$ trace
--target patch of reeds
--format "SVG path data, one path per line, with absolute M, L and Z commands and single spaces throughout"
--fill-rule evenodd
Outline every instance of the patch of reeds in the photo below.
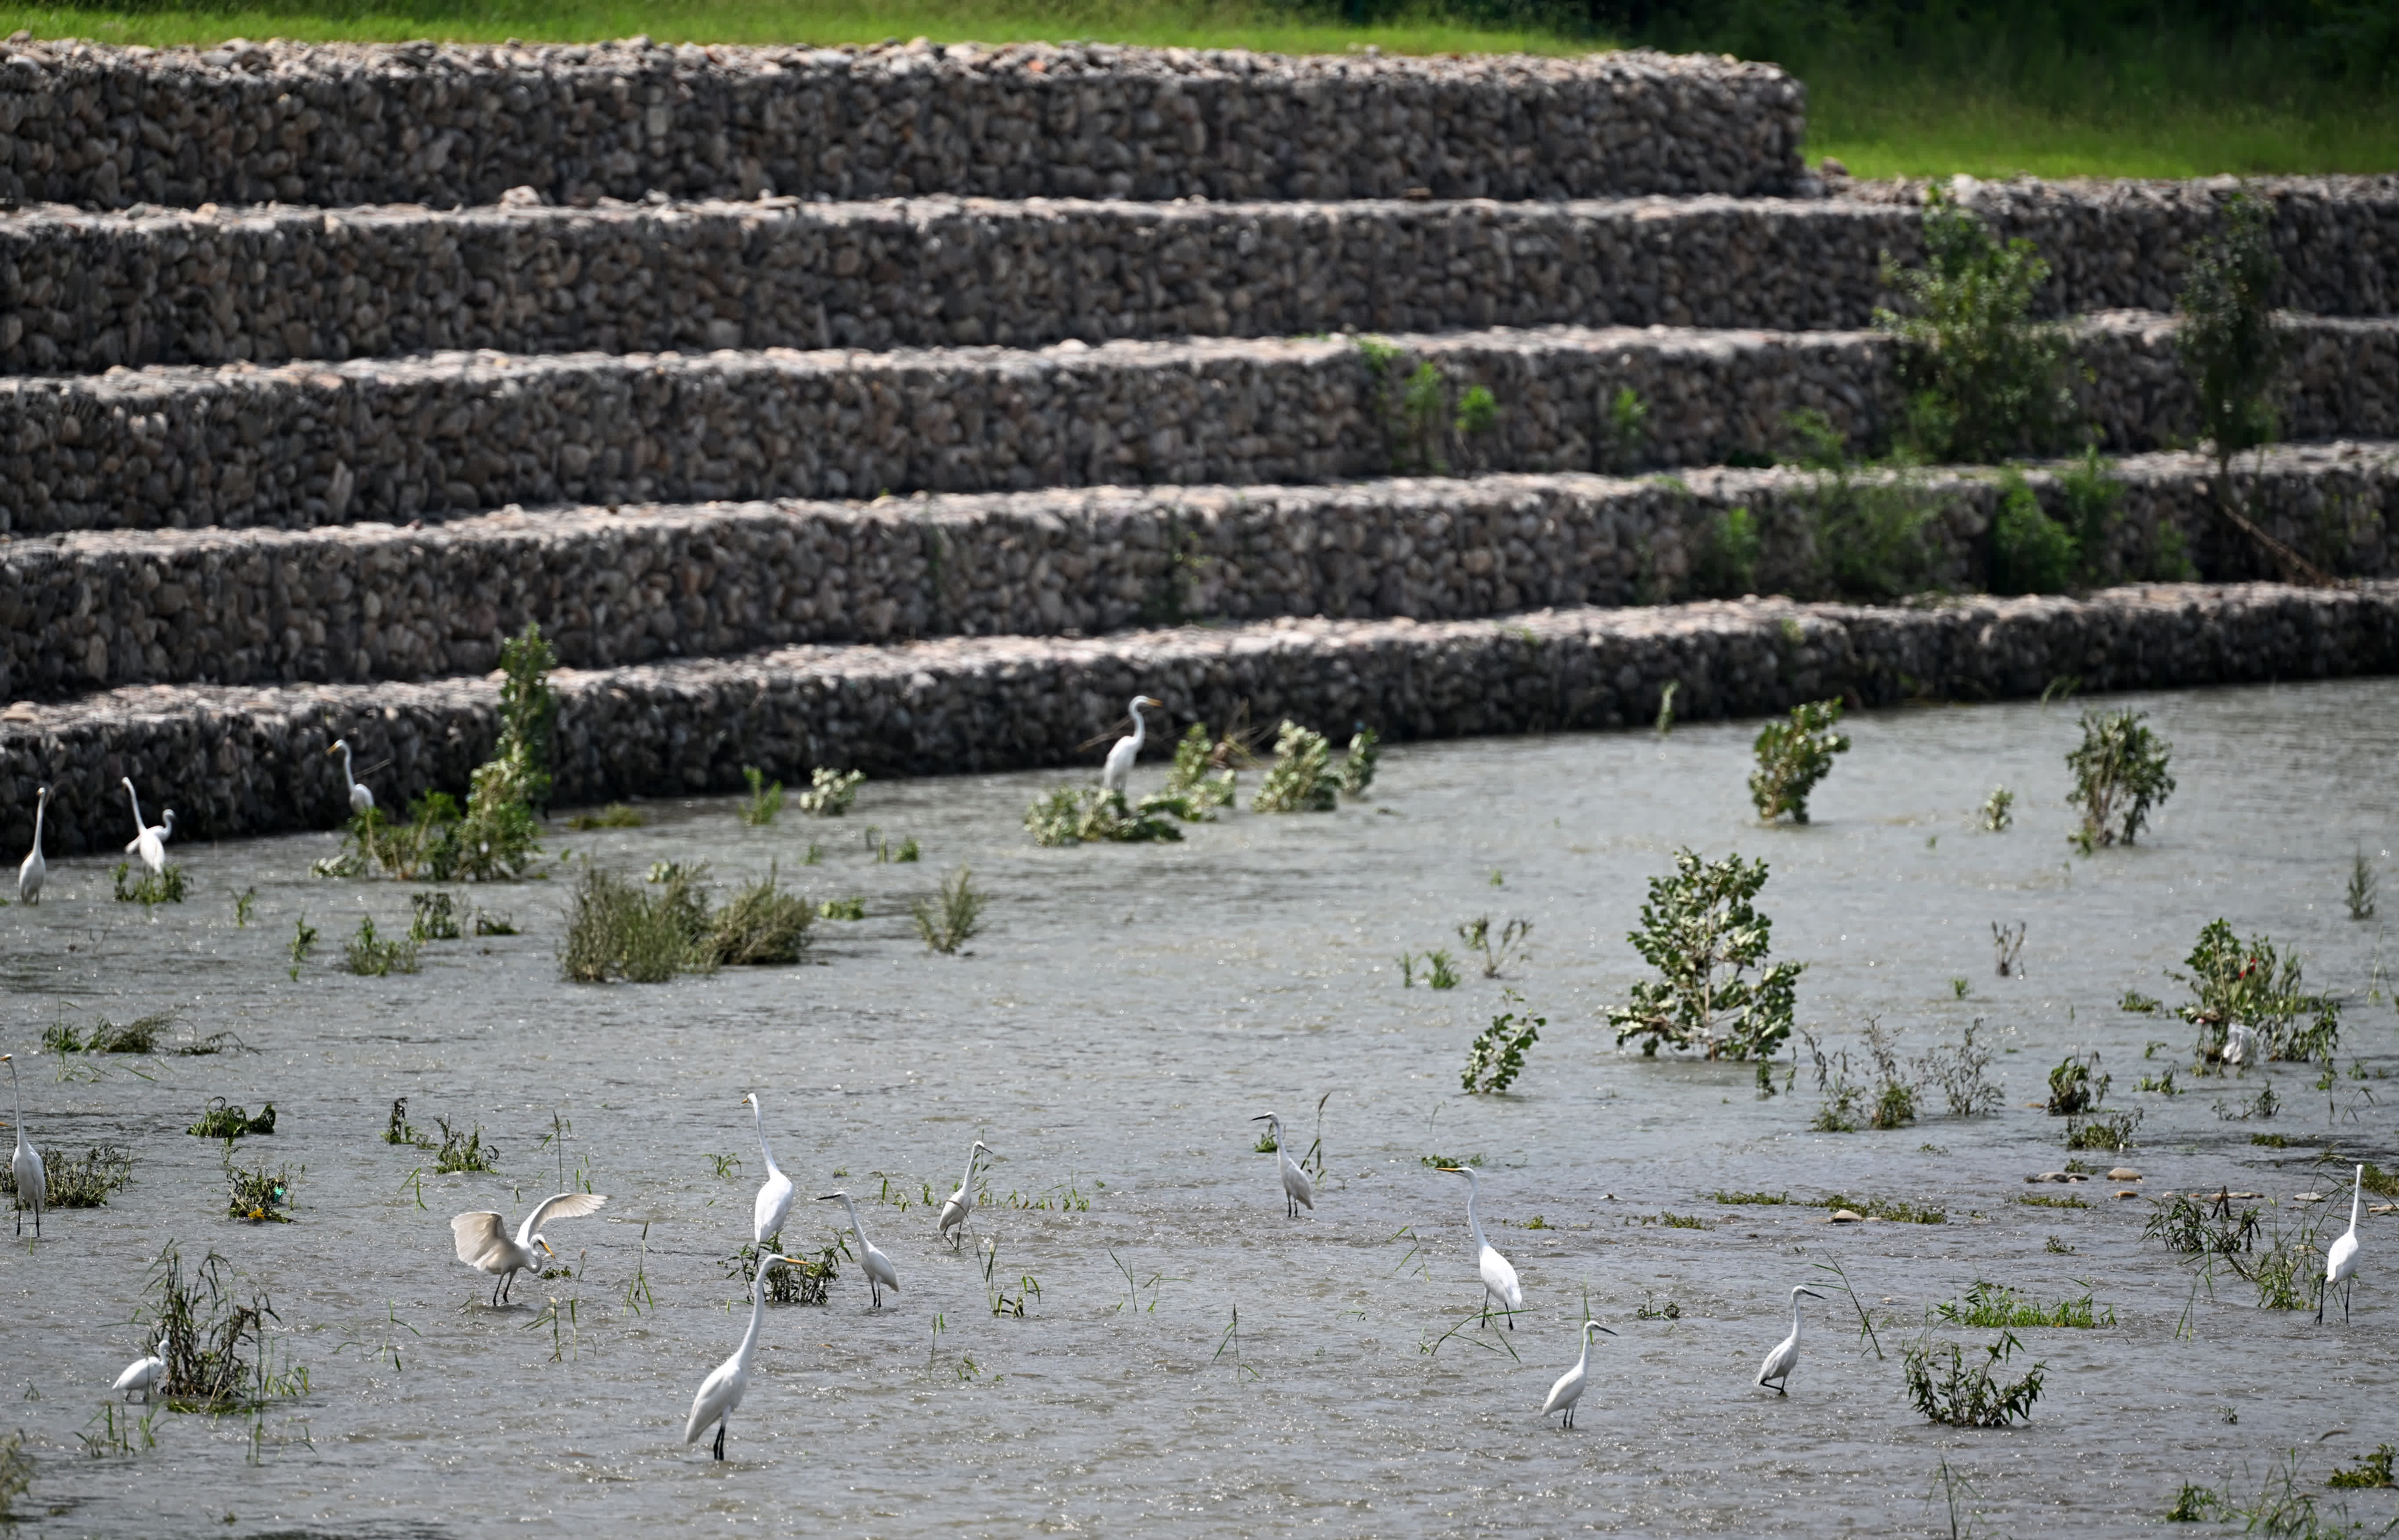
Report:
M 963 866 L 942 883 L 937 900 L 920 898 L 911 901 L 911 912 L 919 935 L 932 951 L 950 955 L 981 929 L 981 916 L 988 902 L 988 896 L 972 888 L 970 869 Z
M 291 1188 L 296 1177 L 289 1164 L 270 1169 L 263 1161 L 247 1169 L 234 1166 L 228 1155 L 224 1169 L 228 1189 L 227 1217 L 257 1223 L 291 1223 Z
M 175 1246 L 169 1243 L 149 1269 L 140 1317 L 154 1328 L 165 1371 L 154 1392 L 177 1410 L 232 1412 L 254 1409 L 269 1400 L 305 1394 L 308 1374 L 304 1367 L 276 1368 L 268 1324 L 281 1322 L 265 1293 L 252 1290 L 244 1303 L 234 1296 L 232 1263 L 212 1250 L 187 1274 Z
M 838 1277 L 838 1259 L 847 1253 L 838 1242 L 824 1246 L 816 1257 L 796 1267 L 779 1261 L 768 1263 L 765 1279 L 765 1296 L 768 1304 L 828 1304 L 830 1285 Z M 739 1279 L 746 1293 L 756 1277 L 759 1257 L 781 1255 L 779 1236 L 770 1236 L 765 1249 L 746 1244 L 725 1260 L 725 1277 Z
M 179 864 L 168 863 L 160 871 L 153 872 L 143 866 L 138 878 L 133 875 L 133 863 L 119 861 L 114 871 L 114 891 L 116 901 L 140 903 L 146 909 L 161 903 L 184 901 L 187 885 L 184 871 Z
M 803 897 L 779 889 L 776 866 L 771 862 L 769 874 L 738 889 L 733 898 L 711 916 L 708 940 L 715 966 L 775 966 L 797 963 L 806 952 L 815 913 Z
M 644 827 L 647 819 L 642 812 L 625 804 L 611 802 L 597 813 L 582 813 L 570 816 L 566 820 L 569 829 L 577 831 L 609 829 L 629 829 Z
M 70 1156 L 54 1152 L 46 1161 L 47 1208 L 95 1208 L 103 1205 L 111 1195 L 130 1183 L 134 1163 L 129 1151 L 112 1142 L 88 1147 L 82 1155 Z M 13 1195 L 13 1179 L 7 1185 Z
M 419 943 L 409 937 L 379 938 L 372 917 L 361 916 L 358 931 L 345 945 L 345 966 L 350 973 L 363 977 L 384 977 L 394 973 L 412 974 L 420 970 Z
M 413 1140 L 420 1147 L 436 1150 L 435 1175 L 496 1171 L 497 1147 L 483 1141 L 479 1124 L 465 1132 L 455 1129 L 443 1118 L 436 1116 L 436 1122 L 442 1133 L 438 1146 L 421 1139 Z
M 121 1026 L 102 1017 L 88 1032 L 61 1020 L 45 1030 L 43 1041 L 44 1050 L 55 1054 L 88 1053 L 156 1055 L 161 1034 L 174 1024 L 175 1013 L 171 1010 L 143 1016 Z M 220 1051 L 215 1047 L 167 1050 L 202 1053 Z M 230 1033 L 218 1035 L 230 1038 Z
M 1754 1192 L 1734 1192 L 1718 1189 L 1713 1195 L 1714 1200 L 1720 1205 L 1787 1205 L 1790 1201 L 1787 1191 L 1780 1193 Z
M 782 783 L 778 779 L 768 784 L 762 770 L 755 766 L 743 766 L 742 774 L 749 790 L 738 808 L 741 823 L 754 828 L 771 825 L 781 809 L 784 797 Z
M 2095 1150 L 2120 1152 L 2133 1147 L 2135 1133 L 2142 1118 L 2142 1112 L 2137 1109 L 2090 1118 L 2069 1118 L 2065 1146 L 2070 1151 Z
M 643 886 L 595 867 L 586 867 L 575 892 L 561 969 L 567 979 L 590 983 L 618 978 L 632 982 L 661 982 L 682 972 L 708 972 L 724 966 L 759 966 L 794 963 L 804 955 L 815 913 L 803 897 L 780 889 L 777 869 L 738 890 L 728 904 L 712 909 L 705 887 L 706 865 L 657 864 Z
M 2084 1209 L 2092 1207 L 2087 1201 L 2071 1196 L 2038 1195 L 2023 1195 L 2014 1200 L 2026 1206 L 2057 1209 Z
M 230 1141 L 251 1135 L 273 1135 L 278 1114 L 270 1101 L 256 1116 L 250 1115 L 243 1106 L 229 1104 L 224 1097 L 216 1097 L 209 1101 L 199 1120 L 185 1129 L 189 1135 Z
M 2041 1392 L 2044 1365 L 2036 1361 L 2023 1377 L 2012 1384 L 2002 1383 L 1996 1371 L 2022 1348 L 2012 1331 L 1986 1347 L 1984 1361 L 1970 1366 L 1959 1344 L 1919 1343 L 1907 1348 L 1904 1357 L 1907 1392 L 1912 1405 L 1931 1421 L 1946 1425 L 1972 1427 L 2001 1427 L 2027 1420 Z
M 1933 1312 L 1947 1324 L 1969 1328 L 2060 1328 L 2091 1329 L 2115 1326 L 2116 1317 L 2112 1306 L 2095 1306 L 2089 1289 L 2080 1297 L 2045 1303 L 2006 1286 L 1977 1280 L 1959 1301 L 1943 1302 Z
M 408 939 L 413 943 L 461 939 L 461 928 L 453 895 L 439 891 L 412 893 L 412 922 Z
M 1860 1199 L 1836 1194 L 1818 1201 L 1818 1206 L 1833 1209 L 1846 1209 L 1865 1217 L 1893 1222 L 1925 1224 L 1943 1224 L 1946 1223 L 1945 1210 L 1904 1200 Z
M 1403 988 L 1414 988 L 1420 966 L 1427 986 L 1437 991 L 1456 988 L 1462 980 L 1452 956 L 1443 950 L 1432 950 L 1421 954 L 1403 952 L 1398 960 L 1403 972 Z
M 858 922 L 866 919 L 866 907 L 863 896 L 852 896 L 847 898 L 827 899 L 819 904 L 817 912 L 819 918 L 831 921 Z

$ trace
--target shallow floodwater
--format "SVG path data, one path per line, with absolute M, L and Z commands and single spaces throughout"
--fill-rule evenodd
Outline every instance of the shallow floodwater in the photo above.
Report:
M 2164 976 L 2215 916 L 2302 950 L 2310 983 L 2351 996 L 2340 1063 L 2399 1071 L 2382 922 L 2351 922 L 2341 898 L 2353 851 L 2389 857 L 2395 681 L 2135 696 L 2174 745 L 2178 789 L 2137 848 L 2073 857 L 2064 798 L 2076 705 L 1930 708 L 1864 715 L 1807 828 L 1757 828 L 1743 791 L 1753 723 L 1405 746 L 1388 752 L 1372 801 L 1325 817 L 1233 815 L 1169 847 L 1032 848 L 1017 820 L 1049 773 L 867 785 L 849 818 L 744 828 L 727 799 L 647 804 L 650 828 L 554 835 L 550 845 L 638 874 L 657 859 L 708 860 L 721 882 L 779 865 L 813 898 L 864 895 L 869 920 L 820 925 L 816 965 L 603 988 L 559 981 L 564 881 L 460 892 L 526 933 L 428 946 L 421 975 L 364 979 L 336 966 L 359 915 L 405 930 L 406 888 L 308 878 L 332 835 L 177 847 L 192 897 L 152 916 L 109 899 L 109 862 L 64 862 L 39 908 L 5 911 L 6 1041 L 20 1054 L 31 1133 L 53 1154 L 114 1140 L 133 1150 L 137 1180 L 102 1209 L 52 1212 L 43 1240 L 0 1250 L 0 1389 L 39 1461 L 25 1533 L 403 1535 L 633 1532 L 675 1520 L 852 1535 L 1090 1533 L 1947 1533 L 1930 1491 L 1945 1460 L 1986 1530 L 2096 1533 L 2160 1520 L 2185 1480 L 2255 1496 L 2273 1458 L 2296 1445 L 2305 1483 L 2392 1439 L 2394 1215 L 2368 1217 L 2352 1326 L 2260 1309 L 2237 1277 L 2191 1301 L 2190 1270 L 2138 1234 L 2151 1203 L 2022 1180 L 2064 1164 L 2063 1124 L 2028 1106 L 2069 1049 L 2101 1052 L 2113 1107 L 2140 1108 L 2139 1189 L 2251 1189 L 2278 1200 L 2346 1186 L 2321 1151 L 2399 1166 L 2399 1085 L 2279 1065 L 2270 1125 L 2219 1117 L 2257 1086 L 2190 1077 L 2187 1026 L 2116 1008 L 2126 989 L 2182 999 Z M 1767 858 L 1777 954 L 1806 961 L 1799 1020 L 1856 1057 L 1870 1015 L 1919 1054 L 1978 1019 L 2000 1047 L 2003 1111 L 1889 1132 L 1812 1133 L 1813 1077 L 1760 1101 L 1750 1070 L 1620 1051 L 1602 1017 L 1641 972 L 1623 934 L 1679 844 Z M 191 1259 L 213 1248 L 271 1296 L 310 1389 L 264 1422 L 158 1412 L 153 1450 L 93 1459 L 76 1439 L 137 1346 L 144 1264 L 170 1239 Z M 813 1250 L 840 1217 L 813 1195 L 845 1185 L 903 1285 L 878 1315 L 849 1267 L 825 1307 L 773 1308 L 725 1466 L 677 1441 L 697 1384 L 738 1343 L 748 1307 L 724 1276 L 762 1171 L 743 1093 L 756 1088 L 800 1198 L 786 1239 Z M 1938 1428 L 1905 1404 L 1898 1349 L 1976 1278 L 2114 1307 L 2114 1329 L 2019 1332 L 2048 1378 L 2031 1425 L 2005 1432 Z M 548 1226 L 576 1277 L 519 1283 L 508 1308 L 453 1257 L 448 1216 L 550 1193 L 562 1169 L 611 1198 L 601 1216 Z M 291 1225 L 225 1220 L 218 1144 L 183 1133 L 210 1096 L 278 1107 L 278 1129 L 240 1151 L 305 1168 Z M 175 1008 L 189 1032 L 235 1031 L 255 1055 L 72 1061 L 31 1055 L 46 1024 Z M 998 1242 L 996 1280 L 1038 1279 L 1023 1318 L 993 1317 L 976 1255 L 936 1245 L 923 1188 L 947 1193 L 977 1136 L 1002 1154 L 970 1231 Z M 1479 914 L 1532 921 L 1530 951 L 1499 979 L 1403 990 L 1397 963 Z M 1527 1306 L 1512 1332 L 1458 1330 L 1479 1304 L 1461 1189 L 1424 1156 L 1480 1157 L 1486 1224 L 1524 1275 Z M 1872 1308 L 1888 1360 L 1863 1349 L 1846 1300 L 1818 1305 L 1787 1400 L 1751 1385 L 1757 1359 L 1787 1328 L 1787 1290 L 1837 1258 Z M 1512 1096 L 1462 1097 L 1458 1066 L 1510 988 L 1549 1022 Z M 407 1179 L 430 1157 L 380 1140 L 392 1098 L 497 1141 L 498 1174 Z M 993 897 L 986 930 L 953 959 L 915 940 L 905 905 L 961 863 Z M 1279 1110 L 1303 1147 L 1321 1127 L 1329 1170 L 1312 1217 L 1289 1221 L 1252 1116 Z M 1537 1415 L 1586 1304 L 1611 1328 L 1571 1435 Z M 1831 1225 L 1818 1200 L 1832 1193 L 1939 1207 L 1947 1223 Z M 1999 782 L 2019 792 L 2013 831 L 1977 833 L 1970 815 Z M 2022 977 L 1995 976 L 1992 922 L 2026 925 Z M 874 864 L 866 827 L 922 843 L 921 865 Z M 284 952 L 302 915 L 325 937 L 295 983 Z M 1789 1191 L 1789 1206 L 1720 1207 L 1716 1189 Z M 571 1340 L 536 1319 L 549 1297 L 573 1302 Z M 2363 1492 L 2350 1510 L 2380 1524 L 2399 1493 Z M 650 1310 L 627 1309 L 645 1231 Z M 2187 1095 L 2132 1088 L 2173 1064 Z M 2027 1208 L 2026 1193 L 2081 1196 L 2088 1209 Z

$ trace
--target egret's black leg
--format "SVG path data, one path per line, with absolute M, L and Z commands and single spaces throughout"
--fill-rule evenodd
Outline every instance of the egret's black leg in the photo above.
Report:
M 2318 1299 L 2318 1306 L 2315 1317 L 2317 1324 L 2323 1324 L 2325 1301 L 2325 1284 L 2320 1279 L 2317 1284 Z
M 726 1427 L 729 1418 L 721 1419 L 713 1447 L 713 1458 L 720 1463 L 725 1459 L 725 1448 Z
M 2350 1324 L 2350 1306 L 2351 1291 L 2353 1288 L 2353 1278 L 2344 1282 L 2344 1325 Z

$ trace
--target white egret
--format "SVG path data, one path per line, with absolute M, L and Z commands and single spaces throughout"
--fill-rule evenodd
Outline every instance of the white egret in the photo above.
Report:
M 1793 1325 L 1791 1333 L 1772 1349 L 1762 1363 L 1755 1383 L 1761 1386 L 1772 1382 L 1779 1395 L 1787 1395 L 1787 1378 L 1798 1361 L 1801 1330 L 1800 1295 L 1822 1300 L 1823 1296 L 1803 1286 L 1796 1286 L 1792 1290 Z
M 2348 1230 L 2332 1243 L 2327 1251 L 2324 1280 L 2319 1294 L 2318 1323 L 2323 1319 L 2325 1294 L 2335 1286 L 2341 1287 L 2343 1293 L 2345 1325 L 2350 1318 L 2350 1291 L 2357 1263 L 2360 1245 L 2357 1231 L 2362 1197 L 2362 1182 L 2364 1167 L 2359 1165 L 2353 1179 L 2352 1217 Z
M 175 816 L 173 809 L 164 811 L 162 825 L 149 827 L 144 824 L 134 786 L 129 777 L 120 777 L 130 797 L 137 833 L 135 839 L 124 848 L 129 852 L 138 853 L 145 867 L 154 874 L 162 874 L 166 860 L 163 845 L 171 835 Z
M 972 1145 L 965 1175 L 957 1190 L 945 1199 L 939 1216 L 938 1234 L 951 1239 L 955 1250 L 962 1240 L 965 1223 L 975 1205 L 972 1191 L 977 1156 L 994 1155 L 979 1139 Z
M 163 1336 L 153 1344 L 150 1353 L 128 1365 L 113 1384 L 112 1390 L 129 1396 L 136 1390 L 142 1392 L 144 1401 L 149 1400 L 154 1388 L 164 1377 L 167 1366 L 158 1350 L 164 1346 Z
M 1313 1211 L 1313 1184 L 1305 1169 L 1293 1158 L 1285 1145 L 1278 1114 L 1268 1114 L 1254 1117 L 1252 1121 L 1267 1121 L 1269 1125 L 1269 1134 L 1277 1148 L 1281 1183 L 1286 1196 L 1287 1218 L 1298 1218 L 1301 1206 Z
M 356 780 L 352 767 L 353 763 L 350 747 L 345 739 L 339 739 L 328 749 L 328 756 L 336 751 L 342 755 L 348 801 L 354 814 L 362 814 L 372 811 L 375 804 L 373 794 L 367 787 Z
M 458 1261 L 498 1277 L 492 1304 L 503 1304 L 518 1270 L 537 1270 L 542 1255 L 556 1254 L 540 1230 L 545 1220 L 582 1217 L 599 1210 L 607 1200 L 605 1196 L 584 1193 L 559 1193 L 543 1201 L 521 1223 L 512 1239 L 506 1230 L 503 1215 L 490 1211 L 461 1213 L 451 1221 Z
M 50 788 L 43 786 L 37 791 L 36 819 L 32 849 L 20 867 L 20 902 L 28 905 L 36 904 L 47 877 L 47 862 L 42 850 L 44 818 Z
M 707 1376 L 696 1396 L 684 1436 L 685 1445 L 695 1443 L 702 1431 L 713 1423 L 717 1430 L 713 1447 L 713 1459 L 724 1461 L 727 1421 L 740 1404 L 746 1392 L 762 1321 L 767 1267 L 774 1263 L 805 1267 L 800 1259 L 780 1255 L 760 1256 L 752 1281 L 752 1315 L 736 1353 Z
M 753 1202 L 753 1245 L 763 1249 L 770 1239 L 779 1239 L 793 1200 L 794 1185 L 775 1163 L 763 1125 L 763 1107 L 755 1092 L 745 1095 L 744 1101 L 752 1107 L 767 1177 Z
M 42 1214 L 47 1203 L 46 1169 L 37 1149 L 25 1138 L 17 1068 L 11 1054 L 0 1054 L 0 1061 L 9 1064 L 16 1117 L 15 1141 L 10 1169 L 16 1186 L 16 1234 L 21 1236 L 23 1212 L 30 1203 L 34 1215 L 37 1239 L 40 1235 Z
M 1553 1384 L 1541 1409 L 1544 1417 L 1553 1412 L 1564 1412 L 1561 1431 L 1572 1428 L 1577 1407 L 1587 1386 L 1588 1362 L 1593 1332 L 1615 1335 L 1612 1331 L 1593 1320 L 1586 1320 L 1581 1332 L 1581 1351 L 1577 1363 Z
M 1472 1168 L 1443 1167 L 1438 1169 L 1468 1178 L 1470 1184 L 1467 1216 L 1471 1233 L 1477 1249 L 1477 1269 L 1486 1291 L 1483 1317 L 1487 1325 L 1492 1296 L 1498 1297 L 1509 1317 L 1508 1326 L 1513 1330 L 1513 1314 L 1523 1308 L 1523 1293 L 1517 1275 L 1511 1264 L 1486 1238 L 1476 1215 L 1476 1205 L 1479 1195 L 1479 1179 Z
M 865 1237 L 859 1223 L 854 1203 L 846 1191 L 838 1191 L 820 1196 L 819 1201 L 840 1201 L 847 1211 L 851 1228 L 858 1237 L 861 1249 L 861 1266 L 869 1283 L 873 1308 L 878 1309 L 882 1306 L 881 1293 L 886 1287 L 895 1293 L 901 1290 L 896 1270 L 888 1256 Z
M 1112 747 L 1106 758 L 1103 775 L 1104 789 L 1121 796 L 1125 794 L 1131 772 L 1145 739 L 1145 724 L 1141 713 L 1144 707 L 1163 709 L 1163 702 L 1146 696 L 1135 696 L 1128 705 L 1134 730 L 1131 736 L 1119 738 Z

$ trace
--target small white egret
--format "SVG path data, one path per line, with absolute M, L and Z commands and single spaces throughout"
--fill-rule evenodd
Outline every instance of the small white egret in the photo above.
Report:
M 2318 1322 L 2322 1323 L 2326 1294 L 2336 1285 L 2342 1290 L 2345 1325 L 2350 1317 L 2350 1292 L 2357 1263 L 2360 1245 L 2357 1231 L 2362 1197 L 2362 1182 L 2364 1167 L 2359 1165 L 2353 1179 L 2352 1217 L 2348 1230 L 2332 1243 L 2327 1251 L 2324 1281 L 2319 1294 Z
M 165 1375 L 167 1366 L 158 1350 L 164 1345 L 162 1337 L 154 1343 L 150 1353 L 128 1365 L 113 1384 L 112 1390 L 129 1397 L 135 1391 L 141 1391 L 145 1401 L 149 1400 L 154 1388 Z
M 1761 1364 L 1755 1382 L 1760 1386 L 1772 1383 L 1780 1395 L 1787 1395 L 1787 1378 L 1798 1361 L 1801 1330 L 1800 1295 L 1822 1300 L 1823 1296 L 1803 1286 L 1796 1286 L 1792 1290 L 1793 1325 L 1791 1333 L 1771 1350 Z
M 348 801 L 354 814 L 362 814 L 372 811 L 375 805 L 373 796 L 368 788 L 356 780 L 352 767 L 353 763 L 350 747 L 345 739 L 339 739 L 328 749 L 328 755 L 337 751 L 342 755 Z
M 20 1236 L 24 1209 L 30 1205 L 34 1214 L 37 1239 L 40 1235 L 42 1214 L 47 1203 L 46 1169 L 38 1151 L 25 1137 L 17 1069 L 11 1054 L 0 1054 L 0 1061 L 9 1064 L 15 1110 L 15 1141 L 10 1169 L 16 1186 L 16 1234 Z
M 131 800 L 137 837 L 124 847 L 129 853 L 137 853 L 147 869 L 154 874 L 162 874 L 166 860 L 163 845 L 166 840 L 171 836 L 175 816 L 173 809 L 164 811 L 162 824 L 151 827 L 144 824 L 134 786 L 129 777 L 120 777 Z
M 1509 1317 L 1508 1327 L 1513 1329 L 1513 1314 L 1523 1308 L 1523 1294 L 1517 1274 L 1506 1258 L 1489 1243 L 1477 1219 L 1476 1207 L 1479 1195 L 1479 1179 L 1472 1168 L 1443 1167 L 1438 1169 L 1468 1178 L 1471 1186 L 1466 1213 L 1471 1233 L 1477 1249 L 1477 1269 L 1486 1291 L 1483 1316 L 1487 1325 L 1492 1297 L 1497 1296 Z
M 881 1293 L 886 1287 L 895 1293 L 901 1290 L 896 1270 L 888 1256 L 865 1237 L 859 1223 L 854 1203 L 846 1191 L 838 1191 L 820 1196 L 819 1201 L 840 1201 L 847 1211 L 851 1228 L 858 1237 L 861 1249 L 861 1266 L 869 1283 L 873 1308 L 879 1309 L 882 1304 Z
M 20 865 L 19 887 L 20 904 L 36 905 L 47 877 L 47 861 L 42 850 L 44 820 L 50 788 L 44 786 L 38 789 L 35 828 L 34 831 L 32 850 Z
M 962 1240 L 965 1223 L 974 1206 L 972 1189 L 977 1157 L 994 1154 L 979 1140 L 972 1144 L 965 1175 L 957 1190 L 945 1199 L 939 1215 L 938 1234 L 952 1240 L 955 1250 Z
M 767 1177 L 755 1197 L 753 1208 L 753 1245 L 763 1249 L 770 1239 L 779 1239 L 795 1195 L 793 1182 L 775 1163 L 763 1125 L 763 1107 L 755 1092 L 745 1095 L 744 1101 L 752 1107 Z
M 685 1445 L 693 1444 L 710 1425 L 717 1426 L 712 1458 L 724 1461 L 727 1424 L 745 1396 L 762 1320 L 766 1275 L 770 1264 L 806 1266 L 799 1259 L 779 1255 L 760 1256 L 752 1283 L 752 1315 L 737 1352 L 708 1375 L 696 1396 L 684 1436 Z
M 1269 1134 L 1277 1148 L 1281 1184 L 1286 1196 L 1287 1217 L 1297 1218 L 1303 1205 L 1312 1212 L 1313 1203 L 1312 1182 L 1306 1170 L 1293 1158 L 1284 1143 L 1281 1126 L 1277 1114 L 1270 1114 L 1254 1117 L 1252 1121 L 1267 1121 L 1269 1125 Z
M 1163 702 L 1146 696 L 1135 696 L 1128 705 L 1134 730 L 1131 736 L 1119 738 L 1112 747 L 1106 758 L 1103 777 L 1104 789 L 1121 796 L 1125 794 L 1131 772 L 1145 739 L 1145 724 L 1141 713 L 1144 708 L 1163 709 Z
M 512 1240 L 506 1231 L 503 1215 L 489 1211 L 460 1213 L 451 1221 L 458 1261 L 497 1277 L 492 1304 L 503 1304 L 518 1270 L 537 1270 L 542 1256 L 556 1254 L 540 1230 L 545 1220 L 582 1217 L 599 1210 L 607 1200 L 605 1196 L 584 1193 L 559 1193 L 543 1201 L 521 1223 Z
M 1577 1362 L 1553 1384 L 1541 1409 L 1544 1417 L 1553 1412 L 1564 1412 L 1561 1431 L 1573 1428 L 1576 1410 L 1587 1387 L 1589 1355 L 1593 1332 L 1616 1335 L 1612 1331 L 1593 1320 L 1586 1320 L 1581 1332 L 1581 1350 Z

